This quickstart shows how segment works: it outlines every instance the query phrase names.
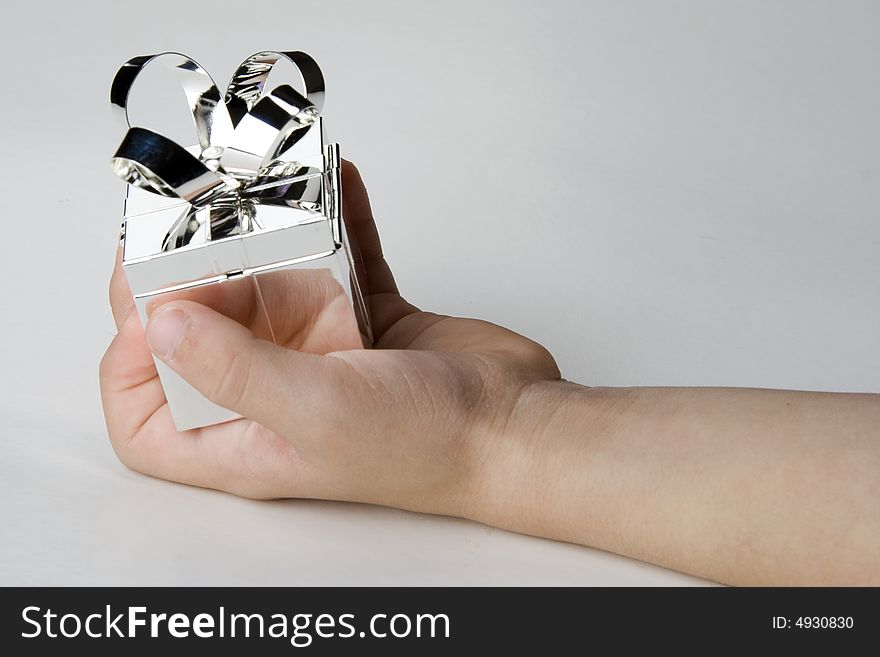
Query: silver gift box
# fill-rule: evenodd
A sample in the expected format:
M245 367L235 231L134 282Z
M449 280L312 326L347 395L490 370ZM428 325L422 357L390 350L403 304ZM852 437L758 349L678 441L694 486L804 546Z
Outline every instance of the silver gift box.
M298 294L317 285L339 286L351 302L350 330L357 331L366 346L371 342L369 320L352 263L341 205L341 164L338 145L326 143L320 111L323 98L323 77L313 60L303 53L267 51L250 56L236 71L223 101L209 75L190 58L174 53L135 58L120 69L111 91L111 101L124 117L128 132L112 162L114 171L127 182L122 234L123 266L143 323L153 308L172 299L190 299L204 303L246 325L260 338L282 343ZM190 102L199 143L185 148L147 129L128 125L127 96L141 70L154 62L165 63L178 75ZM211 425L238 417L232 412L213 404L157 358L156 365L176 427L181 430ZM292 62L301 74L305 95L284 84L267 93L263 85L278 61Z

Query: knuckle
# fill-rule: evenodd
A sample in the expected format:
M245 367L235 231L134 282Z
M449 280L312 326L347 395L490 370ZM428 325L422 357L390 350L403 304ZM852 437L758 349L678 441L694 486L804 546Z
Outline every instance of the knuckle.
M139 462L129 444L123 441L114 441L111 437L111 444L118 459L122 465L131 470L139 472L143 469L139 466Z
M132 438L122 435L117 431L108 431L108 435L111 446L117 458L126 468L140 472L142 467L138 458L136 446Z
M230 351L224 363L214 370L211 380L204 393L213 401L223 406L233 408L238 407L246 397L251 384L253 370L251 357L249 352L243 349L235 349Z
M247 421L239 436L235 451L233 471L227 479L228 483L227 490L236 495L250 499L275 499L281 496L282 490L289 491L289 484L285 486L279 485L279 481L286 480L289 474L290 452L291 448L287 440L261 424L254 421Z
M112 344L104 353L99 363L98 371L99 375L99 380L104 383L110 376L112 369Z

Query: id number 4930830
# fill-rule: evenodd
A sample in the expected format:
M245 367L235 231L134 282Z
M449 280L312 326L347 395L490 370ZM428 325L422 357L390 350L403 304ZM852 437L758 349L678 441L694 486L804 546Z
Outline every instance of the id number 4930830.
M801 616L794 619L781 616L774 616L772 620L772 629L852 629L854 625L854 621L853 617L849 616L830 617L826 616Z

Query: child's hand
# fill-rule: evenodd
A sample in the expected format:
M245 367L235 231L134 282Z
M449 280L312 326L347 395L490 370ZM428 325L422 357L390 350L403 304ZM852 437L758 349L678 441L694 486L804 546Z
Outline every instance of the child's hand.
M206 286L197 298L212 307L181 298L151 309L146 341L118 258L110 288L111 303L119 331L101 363L101 385L109 437L120 459L129 467L154 476L257 498L302 497L365 501L439 513L465 514L472 511L492 459L493 437L505 423L522 390L532 382L560 377L554 360L542 346L501 327L481 321L446 317L420 311L401 298L382 253L366 193L356 168L344 164L345 215L365 298L371 312L376 349L363 350L343 289L319 272L296 272L260 282L268 306L283 317L272 322L277 345L254 336L268 337L253 311L256 303L250 285ZM248 418L181 433L175 430L147 343L154 352L208 398Z
M175 429L119 263L111 283L111 302L119 331L101 363L101 382L108 433L120 459L132 468L159 477L254 497L308 497L371 502L409 509L464 516L517 531L590 545L721 581L739 584L860 584L880 582L880 396L714 388L591 389L560 381L555 361L541 345L493 324L420 312L400 296L381 251L363 185L354 167L344 167L345 212L378 347L364 351L343 290L326 275L300 272L271 279L261 288L280 317L274 343L264 340L252 288L224 284L197 293L223 314L191 300L176 299L153 310L147 331L153 351L210 399L249 418L179 434Z

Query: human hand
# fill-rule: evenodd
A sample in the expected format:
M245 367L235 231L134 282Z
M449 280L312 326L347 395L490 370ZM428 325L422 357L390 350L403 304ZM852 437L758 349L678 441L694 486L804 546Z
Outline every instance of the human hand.
M373 325L375 348L362 350L347 300L338 284L314 271L298 272L270 289L284 294L285 301L268 304L283 311L282 332L273 345L252 317L253 298L246 287L208 286L199 294L214 296L171 300L151 309L146 340L118 257L110 287L111 307L119 331L102 359L100 380L108 433L119 459L130 468L153 476L256 498L301 497L369 502L437 513L474 516L503 428L523 391L535 382L560 378L555 362L543 346L505 329L483 321L447 317L419 310L401 297L383 255L363 183L353 164L343 164L344 211L354 258ZM211 400L243 415L242 419L181 433L175 429L149 349Z
M482 321L446 317L418 310L401 297L385 262L359 173L347 162L343 169L345 214L355 261L371 316L376 348L363 350L347 298L332 278L313 269L271 279L260 290L269 294L275 343L267 341L251 287L213 286L151 309L147 332L153 351L208 398L243 415L242 419L180 433L175 428L119 261L111 281L111 306L119 330L102 361L100 378L108 433L119 458L129 467L154 476L256 498L300 497L370 502L414 510L467 517L525 533L590 545L721 581L739 584L844 584L880 582L880 517L877 513L880 396L716 388L587 388L561 381L554 360L543 347L506 329Z

